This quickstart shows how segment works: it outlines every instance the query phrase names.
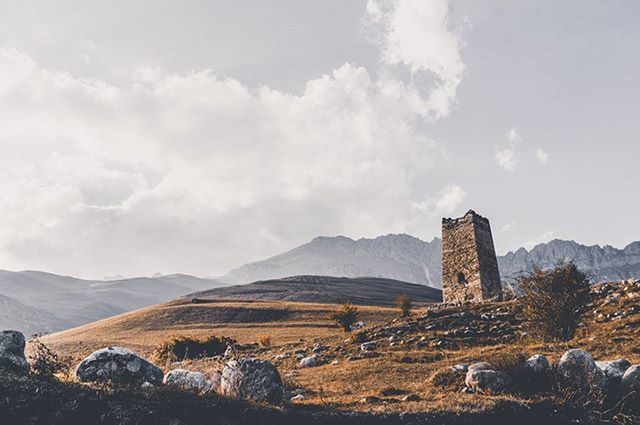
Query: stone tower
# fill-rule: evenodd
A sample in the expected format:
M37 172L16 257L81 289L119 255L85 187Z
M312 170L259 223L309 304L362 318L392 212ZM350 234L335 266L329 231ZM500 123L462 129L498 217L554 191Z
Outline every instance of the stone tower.
M502 298L502 288L489 221L471 210L462 217L454 219L442 218L442 259L443 281L443 302L457 304Z

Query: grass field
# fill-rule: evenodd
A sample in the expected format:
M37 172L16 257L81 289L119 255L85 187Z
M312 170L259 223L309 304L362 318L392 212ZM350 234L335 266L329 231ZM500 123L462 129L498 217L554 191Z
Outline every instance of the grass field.
M511 394L492 395L459 393L464 377L447 385L435 385L433 375L455 364L489 361L507 353L545 354L554 362L569 348L582 348L592 353L596 361L625 357L633 364L640 364L640 314L635 313L640 287L632 285L612 302L607 294L598 295L585 316L584 323L573 340L563 343L540 343L530 340L521 330L515 301L441 309L434 307L419 307L410 318L399 318L395 308L359 307L360 319L365 322L368 338L378 345L372 353L361 353L360 344L354 342L328 319L328 315L337 305L281 302L237 301L211 301L195 303L185 299L136 311L45 337L46 344L79 360L97 348L113 345L128 347L150 358L160 341L176 336L202 336L214 334L233 338L245 345L242 355L258 357L274 361L289 388L303 388L306 398L295 403L313 406L327 406L340 410L371 412L478 412L490 410L506 403L542 403L550 397L546 395L527 398ZM180 367L212 373L223 365L220 359L200 359L182 361ZM321 366L299 369L294 352L310 355L315 345L325 347L320 350ZM261 347L256 343L260 335L271 335L271 347ZM606 317L618 311L629 312L616 320ZM476 329L476 336L465 336L460 329ZM402 401L407 394L418 395L417 401ZM274 360L275 355L289 353L286 359ZM389 334L398 336L394 344L389 339ZM492 326L500 328L499 332L487 331ZM490 319L482 319L484 313L495 316Z

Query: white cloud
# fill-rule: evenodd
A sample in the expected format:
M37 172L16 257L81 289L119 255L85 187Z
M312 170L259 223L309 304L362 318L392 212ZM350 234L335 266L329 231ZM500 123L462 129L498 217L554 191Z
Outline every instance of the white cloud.
M500 228L499 233L502 234L506 233L513 229L515 227L515 223L507 223Z
M450 30L449 5L446 0L367 0L367 24L373 28L374 36L381 48L381 64L389 66L406 66L414 77L424 76L432 78L429 92L423 105L424 113L436 119L449 114L455 101L457 89L462 80L465 68L461 55L462 41L460 35L460 29Z
M549 154L540 148L537 148L536 152L536 156L539 161L544 164L545 164L548 162L549 158Z
M528 250L530 250L539 244L548 242L554 238L555 232L553 231L547 231L542 234L534 239L524 242L521 246Z
M447 15L442 8L427 16L419 5L412 3L426 30L407 14L405 3L386 4L381 15L382 28L388 43L402 47L398 57L383 52L383 62L406 66L415 72L427 70L437 76L435 86L426 91L385 71L376 79L365 69L348 63L308 83L298 96L264 86L252 91L237 80L220 78L210 71L168 75L160 69L139 69L123 84L79 78L69 73L42 68L29 57L14 50L0 50L0 146L0 253L5 268L35 268L84 276L129 275L179 271L201 274L220 273L235 265L277 252L320 234L347 233L358 237L405 231L415 224L418 228L431 218L413 207L426 199L422 185L441 149L425 135L420 120L447 114L461 74L458 37L447 30ZM463 200L464 190L452 185L433 204L438 211L450 211ZM419 44L404 37L427 37L425 47L438 49L420 57ZM406 32L397 26L410 18L413 31ZM448 91L444 103L437 92ZM447 2L428 2L442 7Z
M500 167L501 167L510 172L514 172L520 161L521 156L520 147L524 142L523 140L517 132L515 128L511 128L507 134L508 147L498 150L496 154L496 159Z
M446 186L437 193L436 196L425 201L416 203L413 206L414 209L420 211L428 212L433 215L446 214L450 214L456 211L464 201L467 193L464 189L454 183Z

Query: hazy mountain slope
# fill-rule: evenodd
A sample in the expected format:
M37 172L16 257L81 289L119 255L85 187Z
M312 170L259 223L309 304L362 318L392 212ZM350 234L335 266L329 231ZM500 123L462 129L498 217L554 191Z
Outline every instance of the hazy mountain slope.
M416 303L427 303L440 302L442 298L441 291L428 286L381 278L353 278L322 276L296 276L287 278L261 281L249 284L218 288L193 294L193 298L199 300L211 299L216 300L227 299L324 303L339 303L347 301L361 305L392 306L402 293L406 293Z
M250 263L233 270L220 280L238 284L305 274L353 277L368 276L389 278L441 288L441 246L438 238L429 243L408 235L387 235L372 239L353 240L342 236L334 237L319 237L295 249L262 261ZM640 278L640 242L635 242L622 249L617 249L610 246L585 246L572 241L554 240L548 243L539 245L529 251L523 248L497 258L503 280L509 280L535 265L548 269L562 259L573 259L582 270L592 275L595 282L626 279L630 277Z
M92 281L34 271L14 272L0 271L0 301L3 308L0 312L0 328L16 328L28 334L35 332L54 331L83 324L150 305L164 302L186 294L212 288L221 284L211 279L203 279L185 275L175 275L152 278L137 278L112 281Z
M48 332L69 327L71 324L50 314L24 304L9 297L0 294L0 329L17 329L21 330L27 335L40 332Z
M229 272L221 280L239 284L298 275L315 275L345 277L381 277L437 287L441 287L440 240L435 238L433 242L426 242L409 235L402 234L381 236L374 239L360 239L356 241L346 237L317 237L310 242L294 249L266 260L250 263Z

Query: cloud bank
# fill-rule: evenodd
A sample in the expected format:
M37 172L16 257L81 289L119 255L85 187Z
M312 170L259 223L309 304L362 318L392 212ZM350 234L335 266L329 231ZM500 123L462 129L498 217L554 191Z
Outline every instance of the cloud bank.
M0 251L5 269L35 268L90 277L112 274L134 275L178 271L207 275L221 273L240 263L269 255L320 234L346 233L360 237L407 230L431 218L414 206L439 197L434 208L452 213L464 197L464 189L451 184L435 195L426 194L417 182L424 181L442 149L422 131L424 120L433 121L450 114L463 73L460 38L449 22L448 6L445 0L388 2L370 0L365 19L380 43L380 68L375 76L367 69L348 63L307 83L299 94L290 94L264 86L252 90L235 79L222 78L207 70L175 75L152 68L136 68L124 84L80 78L63 71L44 69L23 53L10 49L0 50L0 139L4 154L0 161ZM420 78L404 78L407 72L430 79L426 86Z

